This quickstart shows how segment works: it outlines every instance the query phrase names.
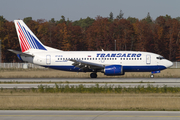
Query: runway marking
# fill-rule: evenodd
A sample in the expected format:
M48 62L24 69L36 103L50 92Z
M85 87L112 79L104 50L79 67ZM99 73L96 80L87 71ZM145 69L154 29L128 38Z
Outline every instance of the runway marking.
M168 117L178 117L179 119L180 116L150 116L136 115L0 115L0 117L97 117L95 116L102 117L157 117L161 118Z

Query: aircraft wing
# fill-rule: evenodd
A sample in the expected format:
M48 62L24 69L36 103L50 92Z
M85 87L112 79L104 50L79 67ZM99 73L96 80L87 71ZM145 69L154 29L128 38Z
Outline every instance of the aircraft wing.
M7 50L11 52L12 52L18 55L18 54L21 55L29 57L33 57L35 56L25 53L23 53L23 52L10 49Z
M75 62L71 65L75 65L74 66L79 68L82 69L103 69L104 67L104 65L94 63L82 61L80 60L69 59L69 61Z

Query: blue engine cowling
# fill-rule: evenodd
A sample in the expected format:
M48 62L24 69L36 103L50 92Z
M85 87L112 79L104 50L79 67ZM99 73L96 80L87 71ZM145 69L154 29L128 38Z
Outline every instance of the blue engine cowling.
M105 66L104 70L104 74L107 75L124 75L123 70L123 66L121 65L111 65L109 66Z

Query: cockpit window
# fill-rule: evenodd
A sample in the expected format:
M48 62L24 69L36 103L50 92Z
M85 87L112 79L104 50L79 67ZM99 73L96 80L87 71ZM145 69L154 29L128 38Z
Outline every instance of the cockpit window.
M162 56L158 56L160 57L156 57L156 59L163 60L161 59L166 59Z

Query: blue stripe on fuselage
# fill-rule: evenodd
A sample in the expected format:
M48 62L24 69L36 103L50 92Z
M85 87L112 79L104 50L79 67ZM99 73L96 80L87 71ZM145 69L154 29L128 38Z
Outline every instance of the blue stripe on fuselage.
M166 67L161 65L157 65L159 66L123 66L123 72L148 72L162 70L166 69ZM60 70L67 71L79 72L83 72L80 68L73 66L45 66L43 67L48 67L48 68ZM89 70L90 73L92 70Z
M42 67L47 67L53 69L61 70L66 71L78 72L82 72L83 71L79 68L74 66L44 66Z
M123 71L126 72L148 72L162 70L166 69L166 67L164 66L158 65L160 66L123 66Z

